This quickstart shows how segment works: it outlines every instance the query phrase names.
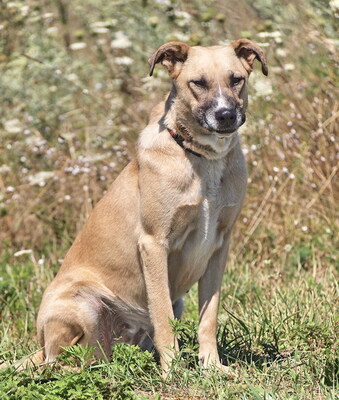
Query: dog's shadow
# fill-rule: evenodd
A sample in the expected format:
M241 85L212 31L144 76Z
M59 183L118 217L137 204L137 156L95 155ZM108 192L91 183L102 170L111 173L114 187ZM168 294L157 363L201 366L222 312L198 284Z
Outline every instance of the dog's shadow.
M220 327L218 333L218 351L222 364L228 366L240 363L246 365L254 365L257 369L262 369L275 363L279 363L291 358L295 353L292 351L279 350L278 339L275 333L272 334L272 340L259 340L244 326L242 330L235 329L232 333L226 325ZM180 327L179 342L179 346L182 352L182 356L187 360L189 365L192 366L198 362L198 347L197 326L193 327L194 323L188 323L188 325L186 320ZM185 349L189 349L190 351L186 353Z
M236 343L237 344L227 343L223 346L219 344L218 349L222 364L227 365L231 365L239 362L250 365L254 365L257 369L262 369L271 365L274 363L279 363L293 356L293 352L281 352L273 343L261 343L260 346L262 350L253 350L250 343L244 341L241 343L239 338L235 339Z

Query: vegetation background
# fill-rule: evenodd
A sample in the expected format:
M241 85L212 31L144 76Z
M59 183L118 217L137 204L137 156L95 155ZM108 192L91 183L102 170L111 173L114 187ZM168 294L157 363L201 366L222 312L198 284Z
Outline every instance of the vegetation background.
M335 399L338 368L337 315L338 295L336 262L337 244L335 195L338 166L338 148L334 138L338 126L337 57L339 4L337 0L212 0L208 1L142 0L21 0L13 1L1 0L0 5L0 89L2 105L0 111L0 316L1 320L0 359L16 361L40 349L35 337L35 320L42 292L59 267L60 261L95 204L127 162L133 157L138 133L146 125L149 112L171 86L167 73L158 67L153 77L148 77L147 59L160 44L175 39L194 45L224 44L240 37L252 38L266 50L269 66L269 78L262 76L258 67L251 76L248 122L241 132L249 173L247 198L233 236L233 245L223 286L218 341L223 362L233 366L235 373L232 378L213 371L204 375L197 363L197 304L196 287L188 293L183 321L175 325L181 341L181 353L170 380L163 382L154 356L127 345L115 346L111 363L104 362L88 368L83 360L92 349L69 348L67 354L80 359L80 370L58 366L20 372L14 366L0 371L0 398L11 399L301 399Z

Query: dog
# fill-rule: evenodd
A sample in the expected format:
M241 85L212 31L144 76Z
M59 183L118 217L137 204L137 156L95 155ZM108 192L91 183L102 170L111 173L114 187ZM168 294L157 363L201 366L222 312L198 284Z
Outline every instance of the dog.
M170 42L163 45L149 58L150 76L158 62L167 69L174 83L167 98L152 110L149 123L139 137L136 159L128 164L96 206L68 252L59 271L44 293L37 319L38 338L43 349L41 356L46 362L53 362L62 351L63 346L88 344L95 347L95 358L110 357L112 346L119 341L137 345L146 350L155 347L159 354L163 375L167 375L178 348L178 341L172 331L171 320L181 317L183 310L182 296L197 282L199 294L199 359L204 368L212 366L223 369L217 350L217 319L222 278L226 263L232 229L242 206L247 182L247 172L237 130L246 120L248 79L255 59L260 61L263 74L268 75L266 59L262 50L252 41L240 38L226 46L192 47L182 42Z

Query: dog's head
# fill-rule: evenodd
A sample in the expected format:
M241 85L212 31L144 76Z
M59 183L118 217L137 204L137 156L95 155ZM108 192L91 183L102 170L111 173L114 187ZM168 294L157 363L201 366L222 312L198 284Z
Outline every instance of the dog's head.
M156 63L160 63L167 68L173 80L175 88L185 115L189 112L197 123L208 132L223 136L227 136L233 133L244 123L246 118L245 113L247 105L247 84L249 75L252 70L255 58L261 62L263 75L267 75L268 71L265 56L261 48L251 41L246 39L239 39L226 46L198 47L192 47L182 42L170 42L163 45L157 50L149 60L151 76Z

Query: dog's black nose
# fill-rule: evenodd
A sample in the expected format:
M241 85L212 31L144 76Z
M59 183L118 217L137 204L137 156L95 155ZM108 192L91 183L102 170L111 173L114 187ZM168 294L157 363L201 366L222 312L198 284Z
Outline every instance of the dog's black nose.
M234 123L236 120L236 112L234 109L220 108L215 113L215 117L218 122L230 125Z

